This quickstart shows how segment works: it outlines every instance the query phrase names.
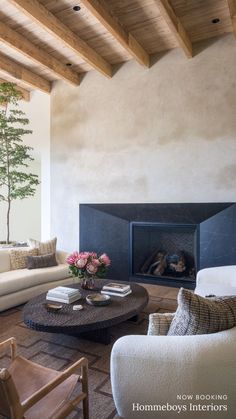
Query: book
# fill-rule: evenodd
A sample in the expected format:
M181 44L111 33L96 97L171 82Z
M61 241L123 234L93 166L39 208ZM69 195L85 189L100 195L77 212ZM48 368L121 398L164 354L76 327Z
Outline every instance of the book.
M80 293L79 295L71 297L72 298L66 298L52 297L47 295L46 298L47 301L51 301L63 303L68 304L70 304L80 299L81 297Z
M104 294L114 296L121 297L125 297L133 292L132 291L131 289L129 290L124 293L111 291L109 290L103 290L102 289L101 294Z
M75 296L81 295L79 291L77 290L78 291L74 293L69 295L55 291L56 292L48 292L47 295L52 297L56 298L56 297L64 299L69 299Z
M113 283L109 283L103 286L103 290L108 290L116 292L120 292L122 293L127 291L130 290L130 285L124 284Z
M79 290L77 289L67 287L59 286L55 288L48 291L46 297L47 300L56 301L65 303L69 304L81 298L81 294Z
M51 300L54 301L58 300L70 303L77 300L81 298L81 294L77 294L71 297L64 297L60 295L48 295L47 293L46 298L47 300Z
M52 289L48 291L49 296L50 295L53 294L58 293L65 296L69 296L77 294L80 291L77 289L67 287L59 286L57 287Z

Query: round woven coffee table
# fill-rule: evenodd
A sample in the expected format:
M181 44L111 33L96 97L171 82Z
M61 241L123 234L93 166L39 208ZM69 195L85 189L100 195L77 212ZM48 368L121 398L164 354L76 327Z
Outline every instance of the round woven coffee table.
M75 336L80 337L107 344L111 341L110 327L125 321L136 317L148 303L148 294L145 288L137 284L129 284L133 292L126 297L119 297L111 296L111 303L106 306L92 306L87 304L85 298L87 295L97 291L86 291L81 289L78 284L68 285L73 288L79 288L82 295L82 299L78 300L74 304L83 304L83 311L73 311L73 304L65 304L59 312L53 313L47 311L43 304L46 302L46 293L39 295L28 302L23 309L23 319L25 324L30 328L34 330L53 333L62 333ZM101 289L104 284L112 281L99 280L97 286Z

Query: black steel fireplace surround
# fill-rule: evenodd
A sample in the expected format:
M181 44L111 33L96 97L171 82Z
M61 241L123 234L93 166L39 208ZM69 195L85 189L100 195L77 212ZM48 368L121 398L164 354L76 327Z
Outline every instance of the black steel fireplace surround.
M80 204L80 251L95 251L99 253L107 253L112 261L108 277L118 280L142 282L178 287L195 288L197 271L207 267L236 264L236 203L183 203L179 204Z

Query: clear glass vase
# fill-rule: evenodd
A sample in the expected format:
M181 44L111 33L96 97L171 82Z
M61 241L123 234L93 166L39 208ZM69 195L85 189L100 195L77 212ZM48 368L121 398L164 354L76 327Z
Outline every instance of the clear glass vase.
M84 276L81 281L81 288L82 288L86 290L93 290L95 286L95 277L93 276L89 276L91 277Z

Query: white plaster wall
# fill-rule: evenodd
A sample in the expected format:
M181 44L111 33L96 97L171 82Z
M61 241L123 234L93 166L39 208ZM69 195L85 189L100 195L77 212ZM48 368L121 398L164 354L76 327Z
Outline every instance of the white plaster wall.
M87 74L78 89L62 82L57 83L52 94L51 118L52 130L51 162L52 234L58 236L60 246L68 250L78 248L79 226L79 203L179 202L235 201L236 169L236 42L232 34L216 40L198 46L198 53L192 60L187 60L180 49L175 49L160 57L150 69L146 70L133 61L122 66L111 80L104 77L94 71Z
M19 200L13 201L11 215L11 232L10 239L15 240L24 241L31 237L38 239L50 237L50 96L37 91L32 92L30 102L21 101L20 107L26 114L30 122L29 128L32 129L33 133L24 137L24 142L34 149L32 153L35 160L30 164L30 171L39 175L41 184L37 187L37 191L34 197L28 198L24 200ZM4 203L0 202L0 240L5 240L6 234L6 227L5 223L6 207Z

